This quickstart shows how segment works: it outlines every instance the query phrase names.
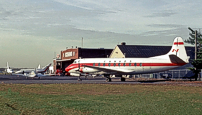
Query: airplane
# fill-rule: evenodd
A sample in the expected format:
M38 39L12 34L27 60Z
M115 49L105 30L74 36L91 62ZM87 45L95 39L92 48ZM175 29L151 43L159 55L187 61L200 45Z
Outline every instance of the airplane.
M8 63L7 61L7 66L5 70L6 73L11 74L13 73L12 68L11 70L8 64Z
M20 74L17 75L26 76L26 79L30 78L34 79L32 78L36 78L40 79L41 77L48 76L40 73L36 73L36 71L31 71L31 72L27 74L28 73Z
M18 71L15 72L15 74L24 74L24 73L28 74L32 72L33 71L37 72L35 73L40 73L44 74L49 68L51 65L51 63L47 65L43 68L42 69L38 69L39 67L36 69L22 69Z
M78 80L80 80L80 73L96 74L98 73L102 75L107 79L105 80L109 82L111 81L111 77L109 76L115 75L115 77L121 77L121 81L125 81L125 78L128 78L128 76L139 74L143 74L154 73L176 68L180 66L182 66L188 63L189 63L189 57L187 56L183 41L181 37L176 37L174 40L171 50L166 54L163 55L146 58L95 58L77 59L71 64L67 67L66 66L65 70L69 75L73 75L78 74Z

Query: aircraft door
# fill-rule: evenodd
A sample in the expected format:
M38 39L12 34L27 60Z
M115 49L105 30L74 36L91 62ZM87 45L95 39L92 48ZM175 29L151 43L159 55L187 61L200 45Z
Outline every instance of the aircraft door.
M81 72L82 70L80 66L80 60L78 60L78 71Z
M152 70L152 62L153 61L149 62L149 71L151 74Z
M142 73L146 72L145 71L144 68L145 70L143 63L140 63L139 65L141 69Z
M137 66L136 68L137 64L135 61L133 65L134 67L133 66L134 70L135 74L137 71Z

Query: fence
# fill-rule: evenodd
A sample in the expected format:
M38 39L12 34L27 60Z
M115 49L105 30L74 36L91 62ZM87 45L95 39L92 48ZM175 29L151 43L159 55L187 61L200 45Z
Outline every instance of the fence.
M171 70L157 73L149 74L144 74L136 76L134 77L137 78L139 77L144 78L157 78L158 79L163 77L159 74L171 74L171 76L172 74L171 79L181 79L191 70L185 69L181 69L179 70Z

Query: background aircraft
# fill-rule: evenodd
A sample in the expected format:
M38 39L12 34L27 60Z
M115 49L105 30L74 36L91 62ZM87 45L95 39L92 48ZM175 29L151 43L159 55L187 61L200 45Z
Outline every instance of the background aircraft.
M28 73L20 74L21 76L25 76L26 78L26 79L31 78L34 79L32 78L36 78L40 79L42 77L48 76L40 73L36 73L36 71L31 71L31 72L27 74Z
M15 72L15 74L24 74L24 73L28 74L32 72L33 71L35 71L35 73L39 73L43 74L48 70L51 65L51 63L47 65L43 68L41 70L39 67L35 69L22 69L18 71ZM38 70L38 68L39 68L39 69Z
M11 74L13 73L12 68L11 70L8 64L8 63L7 61L7 66L5 70L6 73Z
M49 64L43 68L41 70L39 66L37 67L39 68L33 69L22 69L16 72L14 72L16 73L12 75L25 76L26 76L26 80L28 78L36 78L40 79L41 77L48 76L43 74L49 69L49 68L51 64L52 63Z
M111 81L110 75L114 75L117 77L121 77L121 81L125 81L125 77L126 78L131 75L140 74L152 73L164 71L171 69L173 69L186 64L189 63L189 57L187 56L183 41L181 37L176 37L174 40L171 50L166 54L164 55L157 56L146 58L100 58L78 59L73 62L73 64L69 65L65 70L65 71L75 75L76 74L86 73L93 74L100 74L104 75L107 79L105 80L110 81Z

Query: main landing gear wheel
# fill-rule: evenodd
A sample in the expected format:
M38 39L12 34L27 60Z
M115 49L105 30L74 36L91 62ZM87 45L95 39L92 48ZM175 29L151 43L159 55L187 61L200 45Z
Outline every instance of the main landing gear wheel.
M78 81L82 81L82 80L79 75L78 80Z
M121 78L121 81L125 81L125 78Z
M106 82L111 82L111 78L106 78Z
M104 74L105 79L106 77L106 82L111 82L111 79L109 74Z

